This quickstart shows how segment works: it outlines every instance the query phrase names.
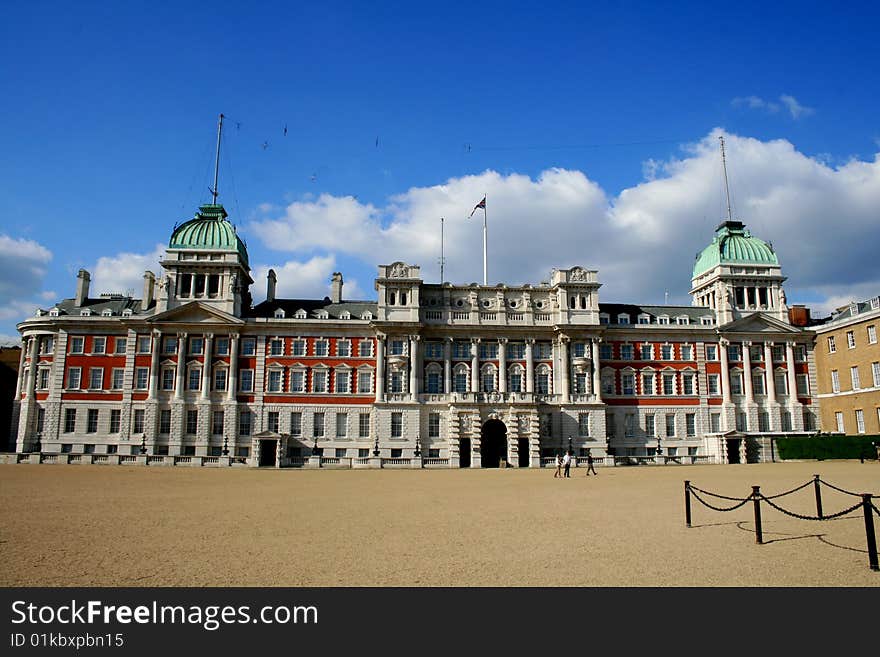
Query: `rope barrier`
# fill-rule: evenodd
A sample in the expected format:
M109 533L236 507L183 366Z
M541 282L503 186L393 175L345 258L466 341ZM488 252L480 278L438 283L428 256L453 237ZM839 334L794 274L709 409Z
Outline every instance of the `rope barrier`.
M723 512L732 511L742 507L751 500L751 497L747 498L743 500L738 504L732 507L728 508L724 508L716 507L708 503L699 497L698 493L695 493L693 487L691 487L691 494L701 503L705 506L713 510Z
M846 515L863 506L864 505L860 502L849 508L834 514L823 514L821 517L817 516L807 516L795 513L782 508L771 501L765 496L761 494L761 498L765 501L773 508L786 515L804 520L828 520Z

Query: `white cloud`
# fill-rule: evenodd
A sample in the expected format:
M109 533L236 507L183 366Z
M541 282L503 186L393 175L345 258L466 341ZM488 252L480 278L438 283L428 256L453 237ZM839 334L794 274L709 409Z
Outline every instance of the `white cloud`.
M91 278L89 297L96 297L101 293L130 293L136 298L141 298L143 291L143 280L144 272L148 270L159 276L163 271L159 264L160 259L164 258L165 246L161 244L156 244L152 252L144 254L123 252L113 256L104 256L99 258L96 264L90 272Z
M33 315L36 309L44 304L46 293L41 289L48 270L48 266L53 256L48 249L35 241L27 239L18 239L0 233L0 323L4 323L3 330L12 330L15 324ZM13 337L5 334L4 339Z
M755 96L750 96L746 97L738 97L733 99L732 104L735 106L744 106L750 109L760 109L765 110L771 113L775 113L779 111L780 107L777 103L771 102Z
M252 275L255 284L250 288L255 305L266 298L268 269L274 269L276 276L276 298L320 299L330 295L330 280L336 266L336 258L332 255L326 256L316 256L304 262L294 260L288 261L280 266L260 264L256 266ZM355 279L344 279L343 288L343 300L358 300L362 298L362 291Z
M323 196L290 204L280 216L252 223L248 229L268 246L278 250L352 254L369 267L399 260L421 265L424 280L437 281L441 215L446 218L447 280L459 283L482 281L481 211L466 219L473 205L488 192L489 282L534 283L547 279L550 268L580 265L598 269L605 301L658 303L669 290L671 303L687 303L694 255L711 241L715 227L725 216L718 137L724 133L717 129L698 142L684 147L682 157L645 164L646 180L609 199L603 190L580 171L549 169L534 179L519 174L503 175L493 171L447 180L444 184L407 190L380 208L346 197ZM866 298L874 295L880 226L875 217L880 203L880 157L870 161L852 160L835 168L799 152L785 139L767 142L727 134L726 141L735 213L758 236L773 243L781 261L790 303L798 303L798 298L827 300L859 290ZM291 296L306 296L298 285Z
M787 95L781 95L779 99L786 107L794 119L798 119L802 116L808 116L814 113L815 110L800 104L793 96Z
M731 104L736 107L744 107L754 110L761 110L771 113L777 113L784 107L789 113L792 118L796 120L802 117L808 116L814 113L815 109L802 105L794 96L783 94L778 97L778 102L766 100L757 96L737 97L732 100Z

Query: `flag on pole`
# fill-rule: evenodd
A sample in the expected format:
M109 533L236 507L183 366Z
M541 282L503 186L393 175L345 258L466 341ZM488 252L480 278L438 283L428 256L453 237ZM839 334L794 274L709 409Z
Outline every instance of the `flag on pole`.
M468 218L472 217L472 216L477 209L486 209L486 198L484 195L484 197L474 208Z

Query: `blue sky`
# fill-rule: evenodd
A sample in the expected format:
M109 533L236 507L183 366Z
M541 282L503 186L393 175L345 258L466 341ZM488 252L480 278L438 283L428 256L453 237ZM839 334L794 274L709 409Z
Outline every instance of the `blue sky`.
M448 278L456 283L481 280L480 226L464 219L485 191L489 194L490 282L538 282L554 265L597 267L606 301L633 302L687 302L694 252L707 243L724 212L716 136L728 135L732 191L738 216L779 251L790 302L810 303L819 311L880 292L876 253L880 201L877 4L856 2L836 10L826 3L739 3L725 8L698 3L445 3L429 7L414 3L204 3L29 3L5 7L0 41L0 336L14 336L16 321L75 292L75 272L82 266L93 272L93 292L139 289L144 267L152 268L175 223L186 219L209 197L217 114L227 115L219 194L249 246L257 301L264 295L266 267L275 267L283 295L324 296L332 270L343 270L350 295L370 299L377 260L404 260L421 264L427 280L436 280L440 215L446 215Z

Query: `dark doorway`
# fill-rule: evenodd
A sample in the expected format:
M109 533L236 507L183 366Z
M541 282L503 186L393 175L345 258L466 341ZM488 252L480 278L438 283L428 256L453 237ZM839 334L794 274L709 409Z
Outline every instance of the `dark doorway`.
M274 467L276 464L276 440L260 440L260 452L259 467Z
M500 467L501 461L507 461L507 445L506 426L499 420L493 419L486 422L483 426L481 434L481 464L483 468L495 468Z
M735 438L729 438L727 441L727 460L729 464L740 464L740 451L741 439Z
M526 438L518 438L518 464L520 468L529 467L530 458L529 451L529 440Z
M471 443L470 438L461 438L459 448L459 462L461 468L467 468L471 467Z

